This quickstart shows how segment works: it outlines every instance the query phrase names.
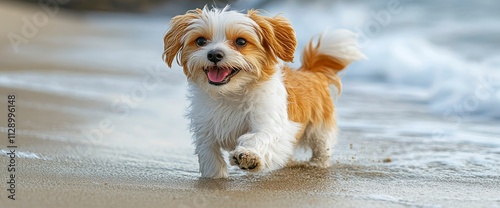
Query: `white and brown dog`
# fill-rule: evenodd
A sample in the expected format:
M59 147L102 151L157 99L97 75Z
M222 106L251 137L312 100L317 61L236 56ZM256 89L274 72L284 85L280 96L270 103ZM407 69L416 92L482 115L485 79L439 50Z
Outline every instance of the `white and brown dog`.
M223 9L206 8L189 11L183 15L176 16L171 20L169 29L164 38L164 49L163 58L170 68L175 57L182 67L189 83L191 105L188 115L193 133L202 177L215 178L229 177L222 150L230 151L229 160L231 164L252 172L281 168L291 160L295 148L300 146L312 148L311 166L328 167L333 146L336 142L337 129L333 103L328 85L333 84L340 94L341 82L337 73L353 61L365 57L356 46L355 34L346 30L339 30L326 34L322 34L316 41L312 39L302 54L302 66L296 71L282 63L293 61L296 44L295 33L289 21L281 16L269 17L261 16L256 10L249 10L246 14L231 10L227 6Z

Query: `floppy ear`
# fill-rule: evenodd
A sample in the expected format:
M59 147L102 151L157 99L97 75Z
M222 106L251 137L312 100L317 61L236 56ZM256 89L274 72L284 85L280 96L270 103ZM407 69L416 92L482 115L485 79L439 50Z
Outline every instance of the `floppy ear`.
M185 33L188 26L191 20L197 17L197 14L201 13L201 10L197 9L198 10L190 11L184 15L180 15L173 17L169 24L170 28L164 37L164 51L162 55L163 60L166 62L170 68L174 59L181 49L183 45L181 38Z
M258 11L254 10L249 10L247 14L251 19L255 21L260 28L258 31L262 37L263 45L267 51L272 53L276 56L284 61L289 62L293 62L294 54L297 43L294 31L288 19L281 16L270 17L266 17L259 15Z

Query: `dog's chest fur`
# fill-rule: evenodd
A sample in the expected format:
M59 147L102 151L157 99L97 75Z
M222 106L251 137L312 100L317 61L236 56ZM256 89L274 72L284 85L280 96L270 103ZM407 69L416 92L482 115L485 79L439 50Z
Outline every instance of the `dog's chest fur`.
M191 98L192 103L189 115L191 122L191 129L195 134L200 135L196 138L202 138L217 142L223 149L230 150L234 149L237 144L237 139L242 135L250 131L249 115L251 110L257 110L252 108L252 105L250 100L242 98L241 100L226 99L224 98L215 99L197 89L198 90L192 90L193 95Z
M293 135L295 131L295 125L288 120L287 107L287 93L283 83L281 70L269 80L250 91L243 93L239 96L212 96L207 93L194 84L190 84L191 97L190 95L191 104L188 116L191 120L191 130L197 140L202 139L204 143L217 142L223 149L232 150L237 146L239 137L244 134L249 133L253 130L258 129L266 131L277 128L284 128Z

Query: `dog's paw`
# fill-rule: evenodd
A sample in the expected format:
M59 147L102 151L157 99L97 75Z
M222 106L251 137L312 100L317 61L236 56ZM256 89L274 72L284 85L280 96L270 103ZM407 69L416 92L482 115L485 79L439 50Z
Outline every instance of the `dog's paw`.
M311 158L311 159L307 164L312 167L327 168L330 166L330 160L329 162L330 157L326 157L322 158Z
M201 174L201 178L217 179L228 178L229 175L226 169L222 169L215 172L206 172L202 171Z
M231 165L237 166L241 168L242 169L247 170L253 172L257 172L263 169L263 165L259 156L255 153L249 150L242 148L237 148L235 151L231 152L229 158Z

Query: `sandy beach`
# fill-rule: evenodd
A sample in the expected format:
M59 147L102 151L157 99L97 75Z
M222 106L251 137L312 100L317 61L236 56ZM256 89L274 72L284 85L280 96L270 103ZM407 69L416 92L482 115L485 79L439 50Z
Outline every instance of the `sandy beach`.
M169 70L161 60L162 40L169 18L134 14L82 13L70 13L61 9L53 16L25 43L21 43L16 52L7 36L12 32L22 35L23 17L32 18L36 13L44 10L37 6L0 2L0 37L0 139L0 177L0 207L198 207L500 207L500 122L496 120L463 121L459 126L427 112L425 103L402 98L400 91L389 95L386 84L345 81L343 94L337 102L341 133L329 169L308 168L298 163L272 173L250 174L234 168L230 169L230 178L214 180L200 178L185 114L186 106L186 82L179 65ZM16 172L9 172L6 168L11 162L7 133L8 97L12 93L16 98ZM9 199L9 186L10 174L15 174L15 200ZM435 137L435 129L453 129L455 133L442 137ZM310 152L300 151L296 155L298 161Z

